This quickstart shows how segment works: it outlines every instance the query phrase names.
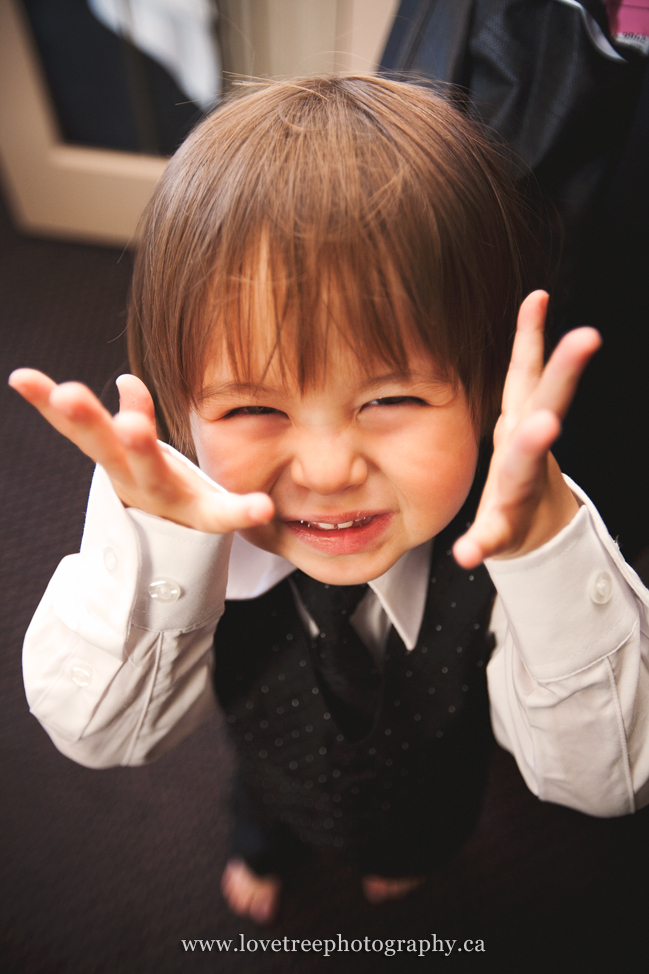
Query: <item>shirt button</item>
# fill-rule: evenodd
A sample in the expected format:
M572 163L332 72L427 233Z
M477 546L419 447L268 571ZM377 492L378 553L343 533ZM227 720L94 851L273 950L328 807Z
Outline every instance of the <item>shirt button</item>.
M111 547L108 546L103 549L103 561L105 569L111 574L114 574L118 567L118 557L116 551Z
M172 579L168 578L159 578L154 580L149 584L148 589L149 596L154 600L164 603L173 603L180 597L181 593L180 585Z
M613 582L611 576L608 572L604 571L591 576L588 586L588 593L592 601L598 604L605 604L611 599L613 592Z
M74 684L80 687L86 687L92 682L92 668L86 664L75 663L71 669L71 679Z

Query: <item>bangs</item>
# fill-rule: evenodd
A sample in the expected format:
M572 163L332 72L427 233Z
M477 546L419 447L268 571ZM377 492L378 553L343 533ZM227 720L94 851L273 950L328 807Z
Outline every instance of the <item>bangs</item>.
M332 363L332 349L348 349L355 357L360 371L370 377L378 362L396 374L407 375L412 351L433 355L438 371L448 378L454 371L442 342L424 342L417 326L408 283L401 280L383 241L364 241L361 248L349 239L325 246L312 235L302 240L271 239L266 228L256 242L247 248L239 275L231 271L213 282L213 295L203 327L205 342L198 371L204 375L212 361L225 355L237 383L261 385L272 366L284 383L296 383L302 392L324 383ZM363 253L363 266L354 266L358 253Z
M374 77L339 76L278 83L226 104L201 124L172 159L148 207L134 277L129 328L131 367L153 391L162 434L192 457L188 415L200 392L211 357L226 355L238 380L256 383L271 365L303 389L321 382L330 366L333 340L351 349L364 371L381 361L392 371L408 373L408 354L420 349L432 356L438 369L463 383L477 430L486 431L496 419L520 300L532 287L547 286L545 241L530 218L496 151L470 121L428 88Z

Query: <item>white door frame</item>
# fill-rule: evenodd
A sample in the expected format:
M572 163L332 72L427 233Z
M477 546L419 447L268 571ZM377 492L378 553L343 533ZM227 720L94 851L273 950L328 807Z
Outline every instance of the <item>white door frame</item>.
M7 198L16 226L30 234L130 247L135 242L139 217L167 163L164 157L70 145L63 142L28 25L17 0L0 0L0 169ZM398 5L398 0L337 0L332 69L370 73L374 71ZM275 9L280 1L296 11L296 3L303 3L305 17L313 0L273 0Z

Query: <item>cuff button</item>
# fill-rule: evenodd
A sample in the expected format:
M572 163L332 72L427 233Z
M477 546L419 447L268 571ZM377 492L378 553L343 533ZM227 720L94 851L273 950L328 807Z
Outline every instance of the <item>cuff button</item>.
M605 571L593 575L589 581L588 588L588 594L593 602L599 604L605 604L609 602L613 593L613 581L611 575Z
M90 666L83 664L76 663L71 668L70 676L73 683L80 687L86 687L92 682L92 670Z
M156 601L167 604L177 601L181 594L180 586L173 579L167 578L159 578L153 580L148 587L148 593L151 598Z
M103 550L103 561L105 569L111 574L115 573L118 567L119 561L117 554L112 547L106 546Z

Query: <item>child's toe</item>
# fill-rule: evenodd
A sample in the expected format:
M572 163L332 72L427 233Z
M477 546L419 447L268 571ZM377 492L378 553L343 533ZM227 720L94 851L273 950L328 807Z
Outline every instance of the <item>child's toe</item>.
M366 899L372 903L379 903L391 899L398 899L402 898L425 882L425 877L411 877L389 878L373 875L363 877L362 882L363 891Z
M273 889L268 889L254 895L251 900L249 913L252 919L258 923L263 924L270 922L275 916L278 899L278 891Z
M221 890L231 910L239 916L249 916L257 923L268 923L273 919L277 911L282 882L277 876L259 876L252 872L242 860L230 860L226 866L221 881Z

